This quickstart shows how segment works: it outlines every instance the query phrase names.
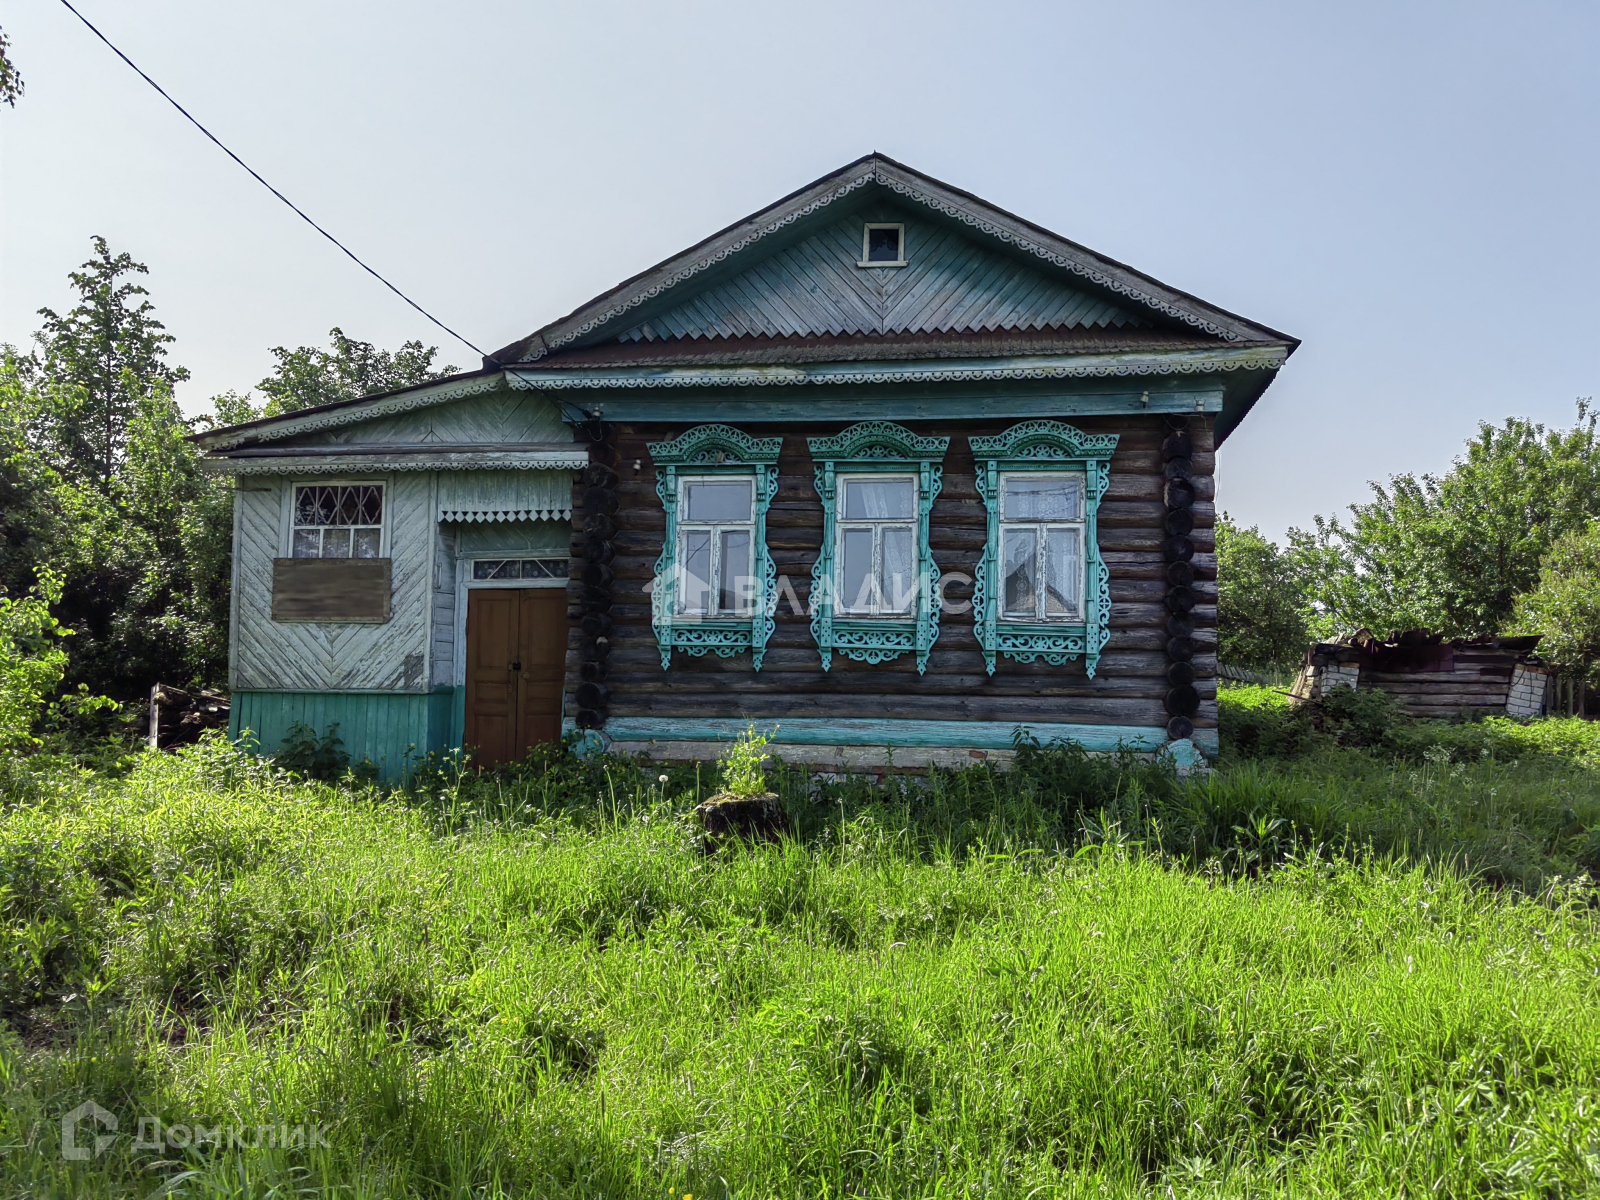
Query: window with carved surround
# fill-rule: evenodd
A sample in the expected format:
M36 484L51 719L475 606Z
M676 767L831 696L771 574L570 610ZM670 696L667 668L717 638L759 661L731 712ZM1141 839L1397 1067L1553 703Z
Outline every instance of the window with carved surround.
M766 544L766 515L777 488L781 438L757 439L724 424L697 425L676 439L647 445L657 469L657 490L667 522L651 592L652 619L664 670L669 668L673 649L698 657L711 652L725 658L750 650L753 668L759 671L775 622L777 591L775 568Z
M978 490L989 513L985 551L976 571L974 609L977 637L991 675L999 653L1026 664L1041 659L1056 666L1082 657L1091 679L1109 635L1109 574L1097 546L1097 509L1109 483L1109 462L1119 439L1116 434L1091 435L1059 422L1040 420L1021 423L994 437L970 437Z
M375 558L382 557L383 485L378 483L331 483L294 486L290 555L294 558Z
M893 422L861 422L834 437L808 439L815 466L815 485L824 507L824 535L820 554L812 570L811 629L826 671L836 653L870 664L915 653L919 673L924 672L938 631L937 567L929 549L929 514L942 486L942 463L950 439L919 436Z

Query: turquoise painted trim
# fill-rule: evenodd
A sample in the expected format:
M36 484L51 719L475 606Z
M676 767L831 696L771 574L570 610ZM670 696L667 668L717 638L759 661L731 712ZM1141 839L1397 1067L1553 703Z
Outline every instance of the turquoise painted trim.
M750 650L753 670L760 671L766 646L774 630L778 598L775 565L767 546L766 521L771 501L776 496L782 438L755 439L727 425L711 424L697 427L670 441L646 444L657 469L656 489L665 513L665 529L651 594L653 625L664 671L669 669L673 649L701 658L710 651L725 658ZM679 472L695 475L727 475L754 480L753 574L757 587L750 618L695 618L676 613L678 494Z
M449 749L452 691L444 690L428 693L242 691L233 693L229 734L236 742L247 728L254 734L254 743L247 748L269 755L279 750L294 721L300 721L321 735L336 721L343 746L353 762L372 761L379 769L379 778L391 782L402 778L410 764L430 752Z
M753 726L774 744L851 746L952 747L983 749L1011 749L1015 730L1026 727L1039 741L1069 740L1079 742L1088 750L1111 751L1121 745L1144 753L1162 749L1168 741L1164 727L1069 723L789 718L766 721L749 718L669 718L612 716L607 722L603 734L612 741L733 741Z
M1283 346L1120 354L1041 355L984 359L663 368L540 369L536 367L507 371L512 386L548 390L746 386L770 387L815 384L862 384L1071 379L1116 376L1154 376L1278 369L1288 356Z
M875 665L914 650L919 674L925 673L932 646L938 635L939 608L934 595L941 574L932 556L929 535L929 514L942 486L942 463L950 438L924 437L891 422L858 422L834 437L807 439L814 460L815 486L825 508L822 547L812 569L811 628L825 672L830 669L833 652ZM915 474L919 480L916 543L918 569L914 615L908 619L835 616L836 580L837 483L839 475L877 474Z
M997 652L1025 664L1041 658L1055 666L1083 656L1088 677L1093 679L1100 653L1109 640L1109 572L1098 548L1097 513L1109 482L1109 463L1120 437L1115 434L1090 435L1062 422L1038 420L1020 423L996 436L969 438L976 469L976 485L988 511L986 547L975 572L974 611L976 637L982 649L989 675L995 672ZM1015 622L1000 619L1001 568L1000 564L1001 474L1007 472L1052 471L1081 473L1085 479L1085 619L1082 624Z
M1074 395L1061 393L974 395L951 389L955 394L939 395L867 396L844 399L753 392L740 398L622 391L581 398L582 405L574 405L569 420L578 421L600 412L611 421L782 423L863 420L917 421L1144 415L1166 413L1217 413L1223 410L1224 392L1142 392Z

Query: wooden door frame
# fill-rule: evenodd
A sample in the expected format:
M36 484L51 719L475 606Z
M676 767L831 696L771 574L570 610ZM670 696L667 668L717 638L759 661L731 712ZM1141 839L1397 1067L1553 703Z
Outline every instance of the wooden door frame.
M552 554L501 554L475 553L465 556L458 554L454 557L456 585L456 606L452 672L454 695L453 711L451 720L453 744L459 748L465 744L465 701L467 662L467 625L468 593L473 590L541 588L566 590L569 581L565 579L517 580L471 580L471 564L475 559L506 558L551 558L560 556ZM563 709L567 689L563 683Z

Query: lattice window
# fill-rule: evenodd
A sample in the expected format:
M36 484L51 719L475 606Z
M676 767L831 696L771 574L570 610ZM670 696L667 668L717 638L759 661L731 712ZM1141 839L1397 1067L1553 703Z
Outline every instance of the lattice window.
M756 439L723 424L695 427L673 441L649 444L648 450L657 467L657 491L667 517L663 545L652 587L652 618L664 669L668 669L673 649L695 656L713 653L725 658L750 650L753 669L760 670L767 643L775 627L777 593L775 568L766 544L766 515L777 486L777 464L782 438Z
M815 484L824 508L824 544L812 572L811 627L826 671L835 652L872 664L915 652L919 672L924 672L938 631L937 581L940 575L929 550L928 515L942 485L942 462L949 438L922 438L901 426L887 422L862 422L831 438L808 439L815 464Z
M1109 461L1118 441L1117 435L1089 435L1058 421L1028 421L994 437L971 437L978 487L989 514L985 552L977 568L974 595L976 631L989 674L994 672L998 653L1022 662L1044 661L1058 665L1082 656L1091 679L1109 635L1109 574L1097 546L1097 508L1109 482Z
M291 537L291 558L377 558L382 556L383 484L315 484L295 487Z
M514 559L477 559L473 561L472 576L474 581L565 580L568 576L569 560L565 558Z

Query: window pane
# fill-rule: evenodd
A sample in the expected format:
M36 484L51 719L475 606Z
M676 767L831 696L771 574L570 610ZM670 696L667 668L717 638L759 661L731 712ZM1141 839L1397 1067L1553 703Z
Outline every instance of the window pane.
M900 261L900 248L901 230L897 228L869 228L867 232L868 238L868 262L891 262Z
M1082 548L1080 531L1073 529L1051 529L1046 531L1046 563L1048 576L1046 590L1046 616L1074 616L1082 613Z
M294 530L291 556L295 558L315 558L320 556L321 530L316 528L309 529L298 529Z
M1003 537L1003 605L1005 614L1026 617L1037 616L1037 588L1036 533L1032 529L1005 530Z
M742 531L723 531L721 550L721 569L719 611L739 613L748 611L752 582L750 576L750 533Z
M703 614L707 612L710 599L711 553L711 532L704 530L688 530L682 534L681 571L679 612Z
M347 528L327 528L323 532L322 558L350 558L351 540L351 531Z
M841 596L839 597L841 611L868 611L871 605L872 559L873 535L871 529L845 529L841 540L840 571Z
M382 487L368 486L355 489L358 494L359 522L368 525L379 525L382 521Z
M887 527L882 532L882 589L884 610L899 613L909 612L913 606L915 581L912 528L907 527Z
M320 489L313 487L296 488L296 495L294 524L304 526L317 524L318 494Z
M473 565L473 579L478 580L487 580L494 578L494 571L502 564L497 560L474 560Z
M315 491L315 509L314 522L318 524L329 525L335 522L337 514L337 489L332 487L317 487Z
M363 558L375 558L380 556L381 531L376 528L362 528L354 530L354 557Z
M914 516L914 483L910 480L876 480L852 479L845 481L844 520L908 519Z
M1049 478L1023 478L1009 477L1005 478L1002 514L1004 520L1080 520L1083 515L1083 480L1081 476L1065 475Z
M705 482L686 484L686 511L684 519L699 522L749 522L753 519L752 510L753 485L751 480Z

